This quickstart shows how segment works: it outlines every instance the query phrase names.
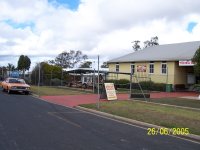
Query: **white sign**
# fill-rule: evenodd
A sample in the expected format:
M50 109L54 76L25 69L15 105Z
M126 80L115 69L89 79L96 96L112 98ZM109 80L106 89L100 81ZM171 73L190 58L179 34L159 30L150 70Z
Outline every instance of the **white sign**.
M113 83L105 83L104 82L107 96L108 101L109 100L117 100L117 97L114 85Z
M183 61L179 61L179 66L194 66L194 63L190 60L181 60Z

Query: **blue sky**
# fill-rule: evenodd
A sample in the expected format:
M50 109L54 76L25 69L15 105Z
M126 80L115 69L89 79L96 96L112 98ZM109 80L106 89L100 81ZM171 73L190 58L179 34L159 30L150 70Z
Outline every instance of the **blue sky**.
M55 7L62 6L66 7L72 10L76 10L78 7L80 3L80 0L49 0L47 1L55 6Z
M187 31L191 33L193 30L195 26L197 26L198 23L196 22L191 22L188 24Z
M42 61L55 58L60 53L65 50L80 50L91 59L96 59L97 54L99 54L102 61L106 61L133 52L131 41L137 40L141 41L141 47L143 47L143 41L149 40L151 37L158 36L160 45L167 44L192 41L196 41L200 39L200 1L198 0L168 0L164 2L156 0L148 1L150 0L17 0L0 0L0 6L1 10L0 17L0 66L9 63L16 65L18 56L22 55L27 55L31 57L33 67L38 61ZM178 7L181 2L182 7ZM159 6L156 10L155 6Z
M7 19L9 20L5 20L4 22L15 29L20 29L18 28L23 29L27 27L31 27L29 28L33 29L35 25L33 22L25 22L19 23L13 21L13 20Z
M62 6L67 8L71 10L77 10L80 3L80 0L49 0L47 1L55 7L57 7ZM23 22L19 23L12 21L14 20L8 19L3 21L10 26L11 26L15 29L23 29L27 27L28 27L32 28L30 29L33 30L35 26L34 22Z

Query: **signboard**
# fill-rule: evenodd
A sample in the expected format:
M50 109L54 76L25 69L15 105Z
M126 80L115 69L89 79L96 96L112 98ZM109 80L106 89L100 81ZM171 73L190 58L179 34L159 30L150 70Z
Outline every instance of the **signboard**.
M183 61L179 61L179 66L194 66L194 63L190 60L181 60Z
M10 73L10 77L17 78L19 78L19 71L13 71Z
M146 65L137 65L137 72L146 72Z
M114 85L113 83L104 83L106 91L108 101L109 100L117 100L117 97Z

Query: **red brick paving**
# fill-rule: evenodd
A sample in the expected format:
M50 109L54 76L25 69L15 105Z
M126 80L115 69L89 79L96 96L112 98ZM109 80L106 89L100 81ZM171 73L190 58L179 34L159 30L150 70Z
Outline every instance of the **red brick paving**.
M57 96L41 96L41 98L47 101L61 105L72 107L82 104L86 104L97 103L98 101L98 95L96 94L86 94L82 95L73 95ZM118 100L127 100L128 98L128 94L122 94L118 95ZM100 100L103 101L108 101L106 100Z
M98 98L97 94L86 94L84 95L74 95L56 96L41 96L41 98L47 101L61 105L66 106L73 107L78 105L83 104L97 103L98 99ZM173 92L169 93L165 92L157 92L155 93L151 93L150 97L153 98L159 98L172 97L176 97L193 96L198 96L199 94L200 93L190 92ZM118 100L126 100L130 97L129 96L128 94L118 94ZM107 101L105 100L100 100L103 101Z

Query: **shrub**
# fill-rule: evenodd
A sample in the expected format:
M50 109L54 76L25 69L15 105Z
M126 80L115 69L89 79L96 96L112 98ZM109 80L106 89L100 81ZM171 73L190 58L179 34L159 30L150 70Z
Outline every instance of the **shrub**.
M194 90L198 92L200 92L200 84L195 84L194 86Z
M142 81L141 80L140 85L143 90L152 91L165 91L166 89L166 84L164 83L156 83L152 81ZM118 80L107 80L104 82L114 83L117 88L125 88L129 89L130 87L130 81L126 79L122 79ZM137 83L133 83L131 84L132 88L133 89L140 90L139 84Z
M155 83L151 81L143 81L139 83L141 84L140 85L143 90L156 91L165 91L166 89L166 84L162 83ZM132 89L135 89L140 90L139 84L137 83L132 83ZM130 88L130 84L128 84L127 83L126 88Z
M130 81L126 79L122 79L118 80L107 80L104 82L114 83L116 87L117 88L126 88L127 85Z
M53 78L55 79L51 79L51 82L52 86L59 86L61 84L61 80L57 78Z
M151 88L151 91L166 91L166 84L164 83L155 83L151 86L150 90Z
M104 82L108 82L118 84L126 84L130 82L129 80L125 79L116 80L114 79L110 79L112 80L107 80Z

